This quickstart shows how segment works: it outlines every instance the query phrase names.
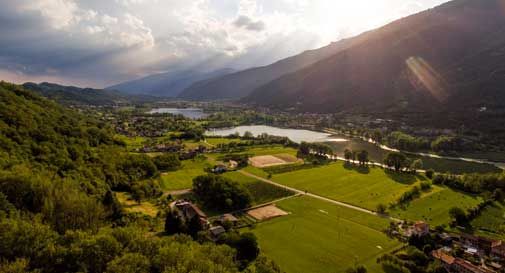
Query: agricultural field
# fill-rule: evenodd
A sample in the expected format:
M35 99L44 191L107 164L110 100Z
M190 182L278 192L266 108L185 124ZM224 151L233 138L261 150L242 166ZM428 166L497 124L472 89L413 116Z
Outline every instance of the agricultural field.
M125 142L129 151L143 147L143 144L147 139L143 137L129 137L121 135L116 135L116 138Z
M505 240L505 205L498 203L493 203L493 204L485 208L479 216L470 223L473 228L475 233L479 235L492 237L500 239Z
M219 138L211 137L213 138L207 137L206 136L205 141L212 146L216 146L220 144L228 144L232 142L239 143L244 142L242 139L238 138Z
M192 187L192 182L195 177L206 174L204 168L211 165L204 159L196 159L194 160L190 160L182 161L182 168L174 172L168 172L161 175L161 185L164 190L169 191L188 189Z
M396 201L403 193L407 191L414 185L427 178L423 176L417 176L405 174L399 174L391 172L387 172L380 168L356 169L352 167L346 167L341 162L319 167L273 175L272 180L278 183L304 191L320 195L332 199L344 202L371 210L375 210L378 204L383 204L387 205Z
M275 186L255 179L244 175L238 172L229 172L222 175L245 186L250 191L253 198L253 205L257 205L262 204L293 195L294 193L288 190L281 188Z
M491 164L485 164L473 162L458 160L445 159L439 158L424 157L409 155L408 156L413 159L417 159L420 158L423 162L423 169L432 169L437 172L443 172L441 173L449 172L455 174L476 173L480 173L501 172L501 169Z
M456 206L466 210L474 207L483 201L481 197L476 197L463 193L452 190L452 189L435 186L431 192L424 195L420 198L412 201L406 208L407 209L396 208L390 212L392 216L402 219L412 220L414 221L419 220L423 220L434 226L450 223L449 210Z
M288 273L296 273L343 272L356 263L365 265L369 272L382 272L380 266L376 263L376 259L383 254L387 253L401 246L400 242L388 238L381 230L385 229L390 222L386 219L353 210L308 197L296 197L276 203L278 207L290 214L263 222L250 230L258 237L263 253L278 263L282 269Z

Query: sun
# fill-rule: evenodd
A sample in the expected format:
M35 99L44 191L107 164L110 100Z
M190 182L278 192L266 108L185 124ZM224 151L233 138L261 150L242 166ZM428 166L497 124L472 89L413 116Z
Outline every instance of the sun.
M378 27L388 22L391 17L391 8L387 1L353 0L320 0L318 1L314 1L316 11L315 14L319 31L321 35L333 35L333 37L343 31L348 33L350 35L354 35L367 30Z

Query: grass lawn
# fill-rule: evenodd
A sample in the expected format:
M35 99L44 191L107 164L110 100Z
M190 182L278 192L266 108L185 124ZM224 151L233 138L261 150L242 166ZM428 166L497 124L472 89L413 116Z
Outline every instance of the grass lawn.
M421 176L416 176L404 174L389 173L380 168L369 168L368 171L360 171L355 169L344 167L343 163L339 162L321 167L301 170L297 171L273 175L272 180L281 184L302 190L306 190L312 193L365 208L375 210L378 204L383 204L387 205L393 202L405 192L422 179L427 179Z
M122 135L116 135L117 138L125 142L127 146L128 150L130 150L130 151L134 149L141 148L143 147L143 141L144 143L147 139L143 137L129 137Z
M269 202L285 197L295 194L293 192L275 186L255 179L244 175L238 172L229 172L222 175L232 180L242 184L248 189L253 197L253 205L257 205Z
M238 138L210 138L208 137L204 140L206 140L206 142L210 144L215 146L219 144L228 144L232 142L239 143L240 143L244 141Z
M204 169L209 163L205 160L201 160L197 159L193 160L182 161L182 167L179 171L164 173L161 177L161 185L163 189L169 191L173 190L177 190L188 189L192 187L192 182L194 178L201 175L205 175Z
M472 221L471 224L474 229L475 233L483 236L487 236L505 240L505 205L498 203L493 203L493 205L489 206L482 211L481 215Z
M290 215L270 220L259 224L250 230L258 237L262 252L279 264L283 271L291 273L343 272L356 263L365 265L369 272L382 272L380 266L376 264L376 258L383 254L387 253L400 246L399 242L389 238L380 231L388 226L388 220L346 208L308 197L296 197L277 203L278 207L290 213Z
M431 193L427 194L422 197L411 202L405 210L398 208L391 211L391 215L398 218L412 220L423 220L434 226L445 224L449 224L450 220L449 213L450 209L457 206L465 210L476 206L483 201L482 198L469 195L446 188L435 186L434 187Z
M423 169L432 169L438 172L443 172L441 173L449 172L454 174L475 173L480 173L501 172L502 170L494 165L458 160L443 159L439 158L423 157L409 155L410 158L421 158L423 162Z
M130 194L125 192L116 192L116 196L118 200L121 204L127 213L140 213L153 217L153 218L157 216L159 210L155 205L148 201L144 201L140 203L140 204L133 200L131 198Z

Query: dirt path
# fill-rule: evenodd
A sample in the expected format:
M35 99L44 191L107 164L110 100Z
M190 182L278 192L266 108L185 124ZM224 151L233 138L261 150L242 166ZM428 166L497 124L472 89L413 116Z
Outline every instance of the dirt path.
M289 190L301 195L305 195L314 198L327 202L340 206L352 209L358 211L389 219L390 220L398 222L402 220L395 218L379 214L370 210L345 203L341 202L331 199L318 195L310 193L286 186L275 182L271 180L260 177L242 170L238 171L247 176L273 185L282 188Z

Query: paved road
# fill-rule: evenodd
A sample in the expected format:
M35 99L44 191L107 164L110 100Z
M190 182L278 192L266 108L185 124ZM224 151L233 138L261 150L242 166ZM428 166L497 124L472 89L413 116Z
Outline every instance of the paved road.
M304 195L321 200L327 202L344 207L352 209L358 211L389 219L393 221L402 221L399 219L379 214L370 210L359 207L331 199L318 195L310 193L293 188L280 184L268 179L263 178L242 170L238 171L247 176L276 186L282 188L292 191L298 194Z

